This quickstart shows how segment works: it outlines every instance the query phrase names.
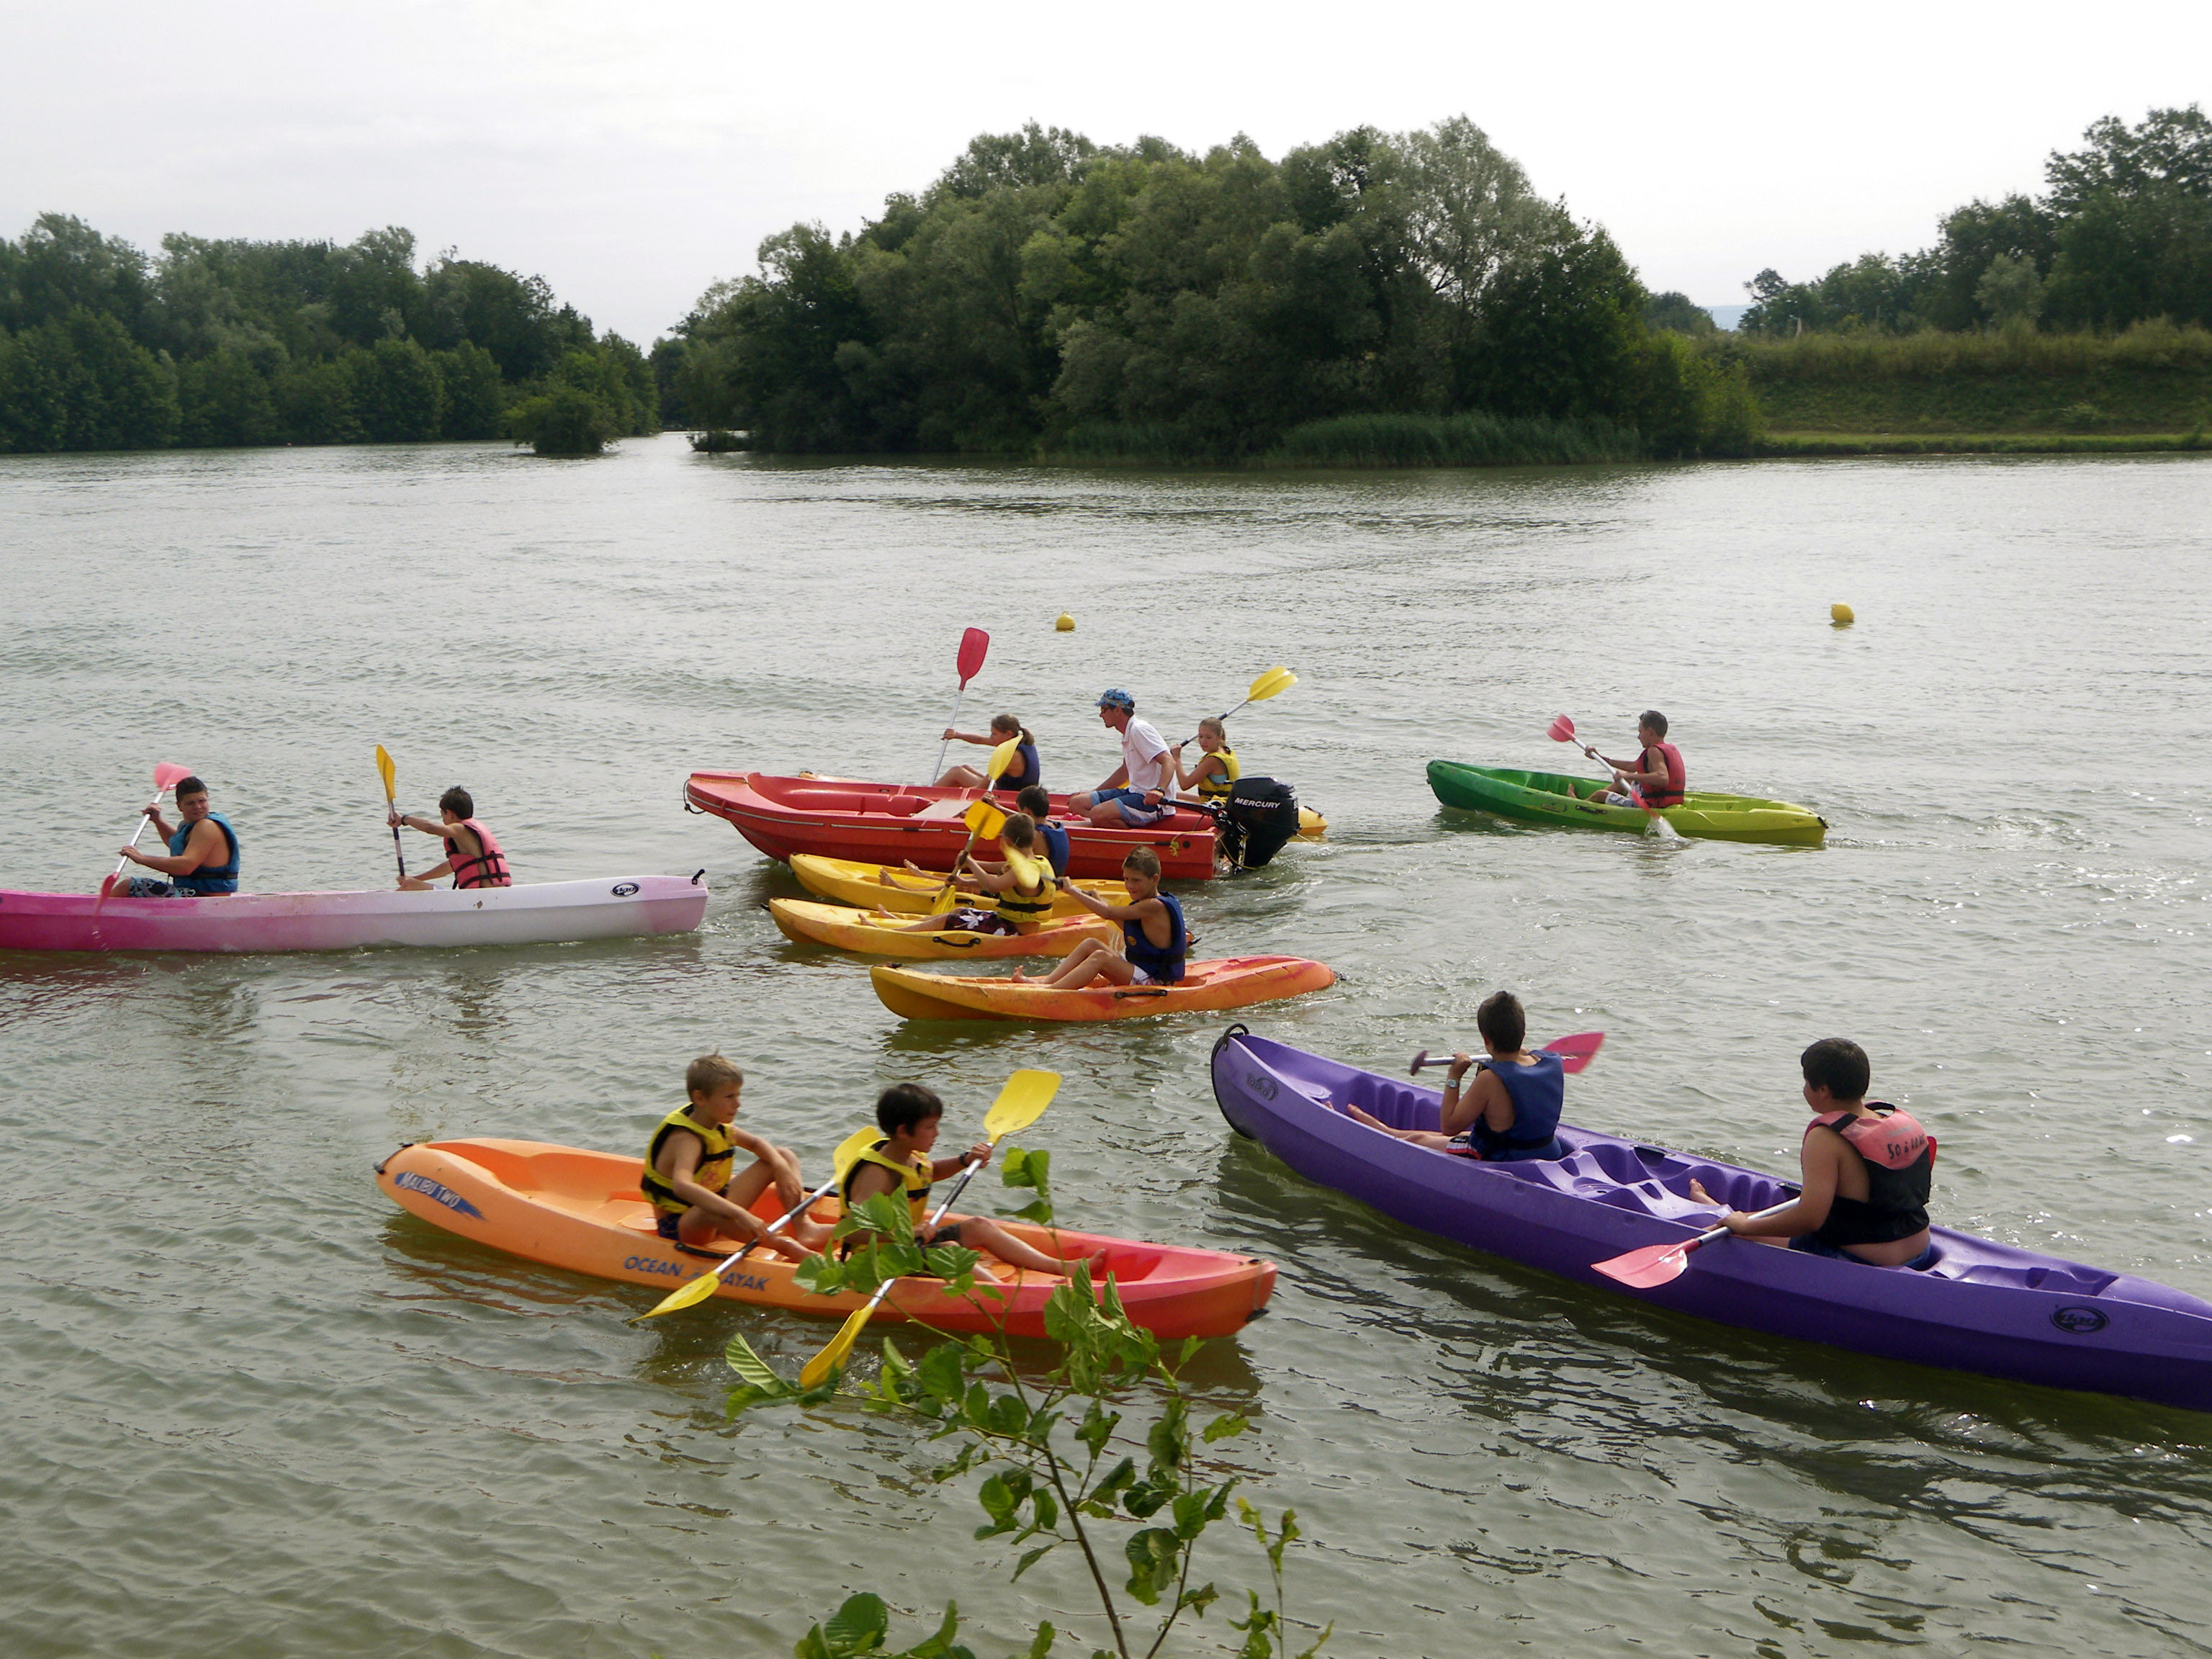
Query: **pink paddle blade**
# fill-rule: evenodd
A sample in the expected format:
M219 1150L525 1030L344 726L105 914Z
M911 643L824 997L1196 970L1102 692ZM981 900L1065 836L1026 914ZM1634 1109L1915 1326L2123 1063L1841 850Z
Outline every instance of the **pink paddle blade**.
M1632 1288L1654 1288L1674 1280L1686 1271L1688 1255L1695 1241L1686 1241L1673 1245L1654 1244L1594 1265L1594 1270Z
M1570 1074L1577 1073L1587 1066L1601 1048L1605 1040L1605 1033L1593 1031L1566 1036L1543 1045L1543 1050L1559 1054L1563 1060L1563 1070Z
M161 763L154 768L154 781L157 793L166 790L192 774L190 767L171 763Z
M963 688L979 672L984 662L989 642L989 635L981 629L969 628L963 634L958 653L957 665L958 679Z
M1571 743L1577 740L1575 726L1571 719L1563 714L1555 718L1549 728L1548 734L1553 740L1563 743Z

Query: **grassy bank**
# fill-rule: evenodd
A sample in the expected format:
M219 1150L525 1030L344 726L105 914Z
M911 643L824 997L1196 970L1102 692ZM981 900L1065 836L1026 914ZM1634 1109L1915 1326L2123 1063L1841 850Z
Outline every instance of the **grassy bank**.
M1942 454L2040 454L2212 452L2212 437L2200 428L2180 434L1933 433L1787 431L1768 432L1755 443L1753 454L1763 457Z
M1743 365L1771 434L1759 448L1774 453L1777 442L1828 434L1887 445L1913 437L1952 448L2012 436L2127 439L2132 441L2070 446L2084 449L2184 447L2182 437L2212 423L2212 331L2151 322L2115 336L2035 334L1809 335L1794 339L1720 338L1702 347Z

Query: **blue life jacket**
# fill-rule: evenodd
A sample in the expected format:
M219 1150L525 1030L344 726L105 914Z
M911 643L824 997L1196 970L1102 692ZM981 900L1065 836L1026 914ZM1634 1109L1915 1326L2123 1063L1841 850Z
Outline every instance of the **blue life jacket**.
M1512 1161L1561 1158L1567 1154L1556 1140L1556 1130L1564 1105L1564 1070L1559 1054L1540 1052L1534 1065L1484 1061L1480 1067L1498 1077L1514 1106L1515 1120L1511 1129L1501 1134L1480 1117L1469 1131L1469 1143L1486 1161Z
M172 884L179 895L210 896L236 893L240 865L239 840L222 815L210 811L206 817L221 828L228 843L228 857L227 864L211 868L204 865L191 873L171 877ZM182 857L194 824L182 824L167 841L171 856Z
M1041 781L1041 765L1035 744L1024 743L1018 744L1012 763L993 787L995 791L1014 793Z
M1164 984L1179 982L1182 978L1188 938L1179 900L1164 893L1158 896L1170 915L1172 932L1170 943L1164 949L1152 943L1140 920L1125 920L1121 924L1125 936L1125 957L1132 965L1143 969L1152 982Z
M1051 823L1040 823L1036 828L1042 840L1047 857L1055 878L1066 878L1071 851L1070 836L1065 828Z

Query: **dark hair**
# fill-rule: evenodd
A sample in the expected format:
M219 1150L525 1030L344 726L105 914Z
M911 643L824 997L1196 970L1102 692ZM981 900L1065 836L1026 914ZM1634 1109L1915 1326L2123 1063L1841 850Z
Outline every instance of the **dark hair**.
M1662 739L1666 737L1668 728L1668 721L1664 714L1656 710L1647 710L1639 716L1639 724L1649 726Z
M876 1119L880 1130L887 1136L914 1128L931 1119L943 1116L944 1104L934 1091L919 1084L905 1083L888 1088L879 1096L876 1107Z
M1152 847L1140 845L1131 849L1125 856L1121 865L1125 871L1133 871L1142 877L1157 882L1160 878L1162 866L1158 854Z
M447 789L440 798L438 804L441 809L452 811L463 819L473 817L473 800L468 791L459 787Z
M1526 1037L1526 1017L1522 1005L1512 993L1501 990L1486 998L1478 1009L1476 1018L1477 1029L1488 1045L1502 1052L1519 1052Z
M198 775L188 775L175 785L173 793L174 799L179 802L187 794L205 794L209 793L208 787Z
M1035 747L1036 738L1014 714L1002 714L992 717L991 726L994 731L1011 731L1018 733L1019 742Z
M1016 805L1036 821L1040 823L1051 813L1050 796L1040 784L1024 786L1016 795Z
M1825 1088L1832 1098L1844 1102L1863 1100L1870 1085L1870 1063L1863 1049L1851 1040L1834 1037L1817 1041L1805 1049L1800 1058L1804 1081L1810 1086Z

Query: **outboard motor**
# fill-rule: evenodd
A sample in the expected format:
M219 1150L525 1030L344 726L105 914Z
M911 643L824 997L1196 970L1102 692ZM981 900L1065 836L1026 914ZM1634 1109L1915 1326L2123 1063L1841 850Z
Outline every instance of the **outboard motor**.
M1299 811L1292 786L1267 777L1244 777L1235 782L1226 805L1212 809L1219 823L1220 850L1234 867L1243 869L1263 867L1298 830Z

